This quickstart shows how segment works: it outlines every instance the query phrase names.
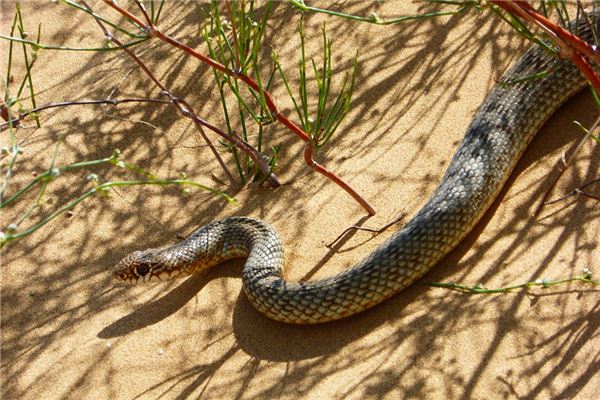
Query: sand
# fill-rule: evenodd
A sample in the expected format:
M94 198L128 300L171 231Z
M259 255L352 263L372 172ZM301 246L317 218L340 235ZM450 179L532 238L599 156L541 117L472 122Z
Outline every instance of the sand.
M118 260L133 250L174 242L209 221L232 215L247 215L267 220L282 234L289 260L287 277L292 280L318 279L340 272L370 252L404 222L383 233L353 232L331 250L325 246L350 226L380 227L404 215L405 222L430 196L476 110L504 71L527 46L489 11L378 27L309 13L305 20L309 55L321 54L321 24L326 20L338 72L347 69L358 48L360 69L351 113L317 159L344 178L376 207L378 214L370 219L346 193L302 164L302 143L276 123L267 127L268 145L281 145L277 173L284 185L277 190L253 183L236 194L237 207L196 188L186 197L177 188L123 187L80 203L71 217L61 216L31 235L2 249L2 399L57 399L61 398L138 399L173 398L253 399L490 398L592 399L600 389L600 298L598 289L576 283L499 295L472 296L426 285L439 281L498 287L544 278L559 279L580 274L585 267L600 275L600 207L595 199L575 195L534 212L557 176L562 153L569 154L583 136L571 121L577 120L590 127L597 113L587 90L574 98L549 121L527 151L498 200L466 240L418 283L376 308L343 321L316 326L289 326L271 321L255 311L241 290L241 261L231 262L183 281L124 289L113 286L110 270ZM106 157L119 148L123 158L161 177L172 178L183 172L197 182L223 189L210 175L224 176L191 123L166 106L134 104L107 108L92 106L55 109L41 114L42 128L34 130L31 118L17 134L23 153L7 193L13 193L50 166L56 140L60 140L56 165ZM96 53L47 51L41 51L33 71L38 104L65 100L157 96L157 90L122 52ZM196 113L217 125L224 126L211 70L156 41L135 49L163 81L195 107ZM29 1L23 4L28 31L42 23L44 43L77 46L101 46L101 33L91 18L62 4ZM49 185L43 206L32 214L31 223L92 187L86 176L94 171L102 181L137 178L133 173L114 167L100 167L62 175ZM299 43L295 29L299 14L285 3L277 3L265 40L265 64L272 48L290 71L295 69ZM598 177L599 149L589 140L551 193L553 200ZM181 2L167 2L162 28L184 42L205 51L197 34L199 7ZM349 3L342 9L365 16L374 10L384 17L432 10L421 3L398 2L372 5ZM19 218L36 198L32 194L2 212L2 228ZM296 118L281 82L272 90L283 113ZM2 1L2 34L9 32L14 4ZM22 62L13 72L17 83L23 76ZM98 4L96 8L119 22L119 18ZM5 66L7 42L1 42L1 57ZM588 189L599 196L598 184Z

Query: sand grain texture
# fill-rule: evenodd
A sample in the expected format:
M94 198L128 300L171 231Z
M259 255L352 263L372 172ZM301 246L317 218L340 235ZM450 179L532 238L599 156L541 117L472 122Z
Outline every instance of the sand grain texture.
M320 54L322 21L327 21L337 66L349 68L354 51L359 50L360 72L351 113L320 160L359 190L378 209L378 215L365 221L363 211L342 191L322 177L308 171L301 159L302 144L276 123L268 126L269 145L281 145L279 177L285 184L278 190L252 185L237 195L239 206L229 206L221 199L196 190L187 198L174 188L127 188L80 204L71 218L59 218L36 233L2 250L2 399L112 398L117 399L192 398L228 399L309 398L377 399L382 398L593 398L600 389L600 297L597 290L575 284L503 295L471 296L426 286L429 281L453 281L497 287L546 277L555 279L578 274L586 267L600 275L598 239L600 208L593 199L578 196L544 208L538 217L531 216L557 173L555 164L582 136L570 122L576 118L589 127L597 114L587 91L575 97L550 120L518 165L505 190L471 235L423 280L384 304L350 319L314 327L287 326L268 320L254 310L241 291L241 262L230 262L205 274L170 283L126 289L113 288L109 270L127 252L170 242L207 222L231 215L249 215L270 221L283 236L289 258L288 279L316 279L337 273L369 253L390 234L356 232L331 251L323 245L354 223L377 228L402 215L413 215L433 190L478 107L501 74L526 46L492 13L470 14L409 22L398 26L378 27L310 14L305 17L310 56ZM62 136L58 164L105 157L118 148L125 159L166 178L185 171L190 178L214 187L208 172L221 173L192 124L165 106L123 105L115 108L79 107L42 113L43 128L18 131L19 140L26 151L12 184L13 191L30 181L32 172L48 169L53 143ZM88 98L155 96L157 91L122 52L86 53L42 51L33 72L39 103ZM156 41L135 49L161 79L196 108L196 113L218 125L223 123L211 70ZM23 4L29 29L42 21L45 43L79 46L101 44L101 33L91 18L64 5L28 1ZM299 43L295 30L299 14L284 3L277 3L267 32L265 62L273 48L288 69L295 69ZM196 28L200 6L182 2L168 2L162 27L184 42L203 50ZM89 188L85 175L95 171L103 179L134 179L123 170L106 168L66 175L52 184L47 195L54 203L44 206L38 216ZM558 184L554 198L598 177L600 153L590 140ZM425 5L391 2L373 5L382 17L428 11ZM295 118L281 82L273 90L282 111ZM11 223L30 203L24 202L2 214L1 227ZM2 1L2 33L8 32L12 19L12 3ZM344 9L364 16L375 9L353 2ZM1 42L0 58L6 61L7 42Z

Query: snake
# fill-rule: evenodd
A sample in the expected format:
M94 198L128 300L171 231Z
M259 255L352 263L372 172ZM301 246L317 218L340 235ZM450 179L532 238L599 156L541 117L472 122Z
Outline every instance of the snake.
M265 316L280 322L294 324L316 324L340 319L362 312L388 299L418 280L447 255L468 235L497 197L521 156L543 124L563 103L586 85L586 80L572 63L558 58L540 46L534 45L524 53L506 73L484 101L473 119L437 187L421 209L401 228L375 250L355 265L333 276L318 280L293 282L285 279L285 259L282 241L273 227L264 221L244 216L235 216L200 227L184 240L178 243L131 253L115 265L112 276L118 281L124 283L158 282L199 272L233 258L246 258L242 274L243 290L254 307ZM580 20L577 25L578 35L587 42L593 43L592 26Z

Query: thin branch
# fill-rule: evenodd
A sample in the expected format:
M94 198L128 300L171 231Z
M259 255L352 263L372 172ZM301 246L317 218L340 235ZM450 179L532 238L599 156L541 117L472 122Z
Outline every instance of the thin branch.
M583 189L596 183L600 182L600 178L589 182L585 184L558 198L552 200L546 201L541 205L547 205L556 203L564 200L572 196L577 195L581 195L600 201L600 197L591 194L583 191Z
M398 223L403 219L404 219L405 215L401 215L401 216L392 221L380 228L371 228L354 225L347 228L341 233L331 242L325 245L326 247L331 248L347 233L352 230L358 230L370 232L378 234L383 232L392 226Z
M153 24L151 19L147 12L146 11L145 6L138 0L136 0L136 5L137 3L138 7L144 16L146 20L148 26L150 26Z
M97 14L85 7L71 0L61 0L63 3L87 13L100 20L114 29L119 31L133 38L142 38L147 39L146 33L141 35L132 33L123 28L118 24L114 23L98 14Z
M121 45L117 47L97 47L83 48L63 46L47 45L28 40L10 36L0 34L0 38L29 45L36 49L62 50L67 51L88 51L92 52L107 51L113 51L135 46L144 42L148 40L148 36L142 39L132 41Z
M158 103L167 104L171 104L171 102L167 100L143 98L126 98L122 99L91 100L66 101L64 102L51 103L23 112L16 117L4 123L0 124L0 131L7 129L11 123L14 125L20 122L29 115L49 109L60 107L65 107L79 105L102 104L108 104L115 105L123 103L138 102Z
M386 20L381 18L374 12L373 12L371 17L364 17L320 8L306 5L304 0L290 0L291 5L303 11L309 11L317 13L322 13L361 22L371 23L377 25L387 25L396 24L407 21L441 16L454 15L459 13L470 7L474 6L478 7L476 2L468 0L461 2L452 2L452 4L459 5L461 6L455 11L443 11L412 15L402 16Z
M313 147L312 142L309 142L305 148L304 153L304 158L307 165L317 172L325 176L342 188L364 208L370 216L376 215L376 212L372 205L365 199L361 196L351 187L334 173L330 171L315 161L313 157Z
M135 16L124 9L120 7L112 0L104 0L105 4L106 3L120 13L129 20L133 22L138 26L141 31L147 31L147 27L146 24ZM82 0L82 4L84 4L90 11L92 10L86 2ZM100 20L97 17L96 20Z
M101 193L110 188L128 186L151 185L157 185L162 186L175 184L178 185L189 185L197 187L219 194L225 198L232 204L236 201L225 194L203 185L193 181L182 179L165 180L146 180L124 181L110 181L99 184L68 204L52 212L45 218L36 224L24 230L14 234L10 232L0 232L0 248L11 241L22 238L31 234L57 217L61 214L70 210L89 197L97 193Z
M535 281L499 288L489 289L480 284L472 287L460 284L449 282L437 282L429 283L430 286L444 288L470 294L484 294L507 293L517 289L527 289L531 287L539 287L546 288L572 282L578 282L595 286L600 286L600 280L592 280L592 273L588 270L584 270L583 274L576 276L559 280L539 279Z
M593 199L597 201L600 201L600 196L597 196L586 192L580 191L576 194L580 195Z

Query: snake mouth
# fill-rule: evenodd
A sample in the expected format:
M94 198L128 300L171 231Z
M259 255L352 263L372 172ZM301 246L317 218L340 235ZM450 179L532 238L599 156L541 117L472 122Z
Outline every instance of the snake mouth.
M148 273L145 275L140 275L133 272L128 268L115 268L112 273L115 283L126 286L131 286L139 284L159 283L165 281L185 275L185 274L178 270L174 270L169 272L164 271L159 273Z
M125 271L118 271L114 270L112 274L113 280L115 284L117 284L127 286L133 285L137 283L138 279L133 276L128 276L123 272Z
M124 264L120 263L113 268L112 275L113 281L117 284L130 286L135 284L145 282L144 276L139 275L127 265L122 265Z

